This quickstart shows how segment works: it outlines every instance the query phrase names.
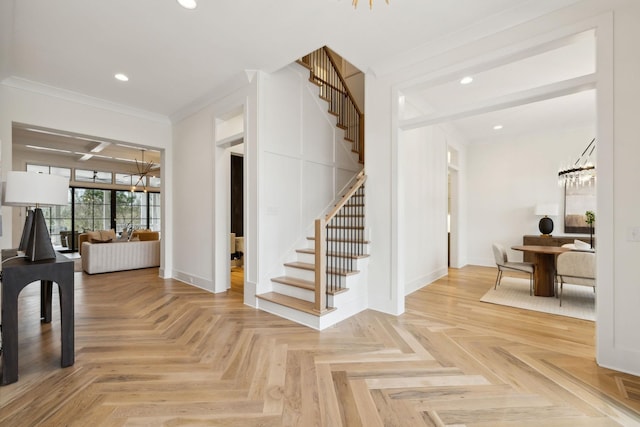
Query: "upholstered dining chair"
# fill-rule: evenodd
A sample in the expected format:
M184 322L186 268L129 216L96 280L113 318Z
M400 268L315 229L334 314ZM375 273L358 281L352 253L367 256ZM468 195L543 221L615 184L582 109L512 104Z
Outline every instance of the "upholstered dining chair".
M559 293L560 307L562 304L563 284L567 283L585 286L592 286L595 293L596 279L596 256L594 252L578 251L569 251L558 255L556 263L556 274L559 285Z
M498 273L494 287L495 290L501 281L503 270L524 272L529 274L530 288L530 295L533 295L533 279L535 268L535 264L528 262L517 262L508 260L507 252L501 244L493 243L492 246L495 261L498 268Z

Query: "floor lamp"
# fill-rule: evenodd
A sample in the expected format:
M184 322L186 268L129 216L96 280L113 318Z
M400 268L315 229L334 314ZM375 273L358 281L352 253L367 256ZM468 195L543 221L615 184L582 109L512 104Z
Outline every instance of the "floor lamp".
M26 258L32 261L46 260L56 258L56 253L53 247L44 215L41 208L46 206L67 205L69 182L68 178L61 176L22 171L7 171L3 205L13 206L34 207L36 208L28 211L18 251L24 251Z

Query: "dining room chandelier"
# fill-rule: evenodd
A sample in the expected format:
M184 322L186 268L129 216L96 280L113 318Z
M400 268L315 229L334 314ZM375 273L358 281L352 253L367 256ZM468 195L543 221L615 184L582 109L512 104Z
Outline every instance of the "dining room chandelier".
M353 8L357 8L358 4L358 0L352 0L352 5L355 7ZM372 9L373 4L373 0L369 0L370 9ZM389 0L385 0L386 3L389 4Z
M582 153L574 163L560 169L558 173L559 184L566 186L575 186L577 187L594 185L596 177L596 166L592 159L592 156L596 147L596 139L593 138Z
M131 192L135 191L139 184L143 183L142 184L143 191L146 193L147 191L146 185L147 177L150 173L156 166L152 161L145 162L144 158L144 154L146 150L141 149L141 162L136 157L135 161L138 179L135 185L132 185Z

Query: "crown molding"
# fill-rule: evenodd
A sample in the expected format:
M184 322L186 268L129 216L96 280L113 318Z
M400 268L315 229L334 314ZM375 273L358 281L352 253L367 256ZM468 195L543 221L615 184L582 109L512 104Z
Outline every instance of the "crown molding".
M447 52L466 45L473 41L478 40L509 29L576 3L582 0L531 0L526 3L488 17L453 33L435 39L418 47L405 52L385 59L377 63L372 64L371 69L377 75L382 77L394 74L400 70L410 67Z
M163 115L108 101L98 98L76 92L56 87L14 76L1 80L0 85L26 91L85 105L101 109L136 117L147 120L165 124L171 124L169 117Z

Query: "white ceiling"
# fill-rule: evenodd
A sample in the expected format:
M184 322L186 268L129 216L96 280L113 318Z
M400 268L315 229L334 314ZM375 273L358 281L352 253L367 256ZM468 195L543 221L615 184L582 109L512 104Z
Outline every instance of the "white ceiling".
M196 10L184 10L175 0L118 0L98 1L76 0L3 0L0 5L0 81L17 83L28 81L83 94L116 104L172 118L176 118L217 91L243 78L245 70L259 69L270 72L287 65L309 52L326 44L361 70L383 73L400 61L406 61L415 50L434 46L443 49L465 37L480 37L490 32L516 24L575 2L577 0L391 0L389 6L382 0L375 0L372 11L365 0L355 10L349 0L200 0ZM456 100L461 95L475 100L500 90L511 91L524 83L539 84L531 79L545 75L552 67L526 70L515 66L502 71L515 78L522 72L522 80L510 80L487 73L477 77L466 93L455 94L462 89L452 83L436 88L419 88L412 96L424 98L422 103L440 111L447 108L446 99ZM465 119L456 124L473 135L473 120ZM112 77L119 72L127 74L131 80L123 84ZM553 73L566 73L564 62ZM550 55L547 64L558 60Z
M517 60L469 74L474 80L469 84L460 84L460 76L435 84L416 85L403 91L407 107L402 119L414 119L418 117L440 117L455 128L470 143L482 143L544 130L548 131L595 124L596 119L594 79L595 73L595 32L588 31L558 42L546 49L537 50ZM497 125L503 126L498 131L493 128Z

